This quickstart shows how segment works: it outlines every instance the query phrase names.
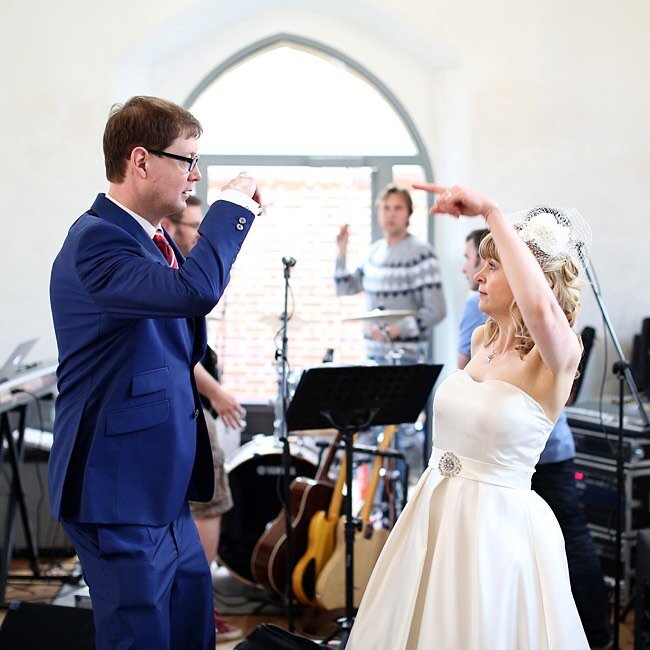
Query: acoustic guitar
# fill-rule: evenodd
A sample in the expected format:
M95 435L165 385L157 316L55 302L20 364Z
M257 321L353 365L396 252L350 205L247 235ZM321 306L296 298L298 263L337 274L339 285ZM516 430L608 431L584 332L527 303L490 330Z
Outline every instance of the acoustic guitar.
M332 499L333 483L327 477L330 466L335 456L341 436L339 431L314 479L299 477L292 482L290 488L290 496L291 526L293 533L294 558L301 557L305 552L307 545L309 524L315 513L326 508ZM287 542L285 522L285 509L283 508L277 516L267 527L256 543L251 558L251 572L254 580L259 584L267 586L283 597L286 590Z
M382 528L376 530L370 520L383 461L382 457L376 456L363 507L360 513L361 529L355 533L354 552L354 584L353 593L354 607L359 607L369 579L378 558L389 535L389 531ZM329 611L345 607L345 516L341 516L338 523L335 549L316 580L315 600L318 607ZM392 425L385 428L382 438L379 442L378 449L384 451L389 448L391 440L398 428Z
M309 523L307 549L295 566L292 576L293 591L298 601L305 605L315 606L315 590L316 580L323 567L334 551L337 526L340 517L346 467L345 457L340 466L337 480L328 509L316 512Z

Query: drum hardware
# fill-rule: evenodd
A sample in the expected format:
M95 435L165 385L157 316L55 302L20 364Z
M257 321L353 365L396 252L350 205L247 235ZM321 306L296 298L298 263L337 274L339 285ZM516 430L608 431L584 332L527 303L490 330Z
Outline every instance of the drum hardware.
M292 257L282 257L284 284L284 308L282 314L282 343L281 350L276 350L276 360L280 351L281 367L281 395L280 440L282 444L282 465L284 469L282 494L284 502L285 514L286 553L285 584L286 615L289 632L294 632L293 611L293 590L291 577L294 557L294 538L292 526L291 497L291 478L290 474L291 462L290 442L288 437L287 416L288 399L287 388L288 360L288 334L287 330L290 317L288 310L288 298L290 287L291 268L295 266L296 260Z
M283 364L278 354L274 364L277 376L278 391L275 400L270 400L274 407L273 434L278 438L282 437L283 401L283 387L282 372ZM289 403L294 394L302 373L302 368L290 368L287 373L285 381L287 397Z
M386 310L381 308L377 308L364 313L342 319L345 322L368 321L376 321L380 322L388 320L393 320L410 316L416 316L418 311L412 310Z
M403 310L387 310L380 307L358 315L349 317L343 319L344 322L375 322L383 334L389 347L385 357L389 364L394 365L399 365L405 354L405 349L396 346L390 334L388 321L393 321L398 319L417 315L417 311L405 309Z
M259 322L272 327L274 331L280 331L283 326L283 315L271 314L265 314L257 320ZM313 324L312 322L294 314L291 314L288 319L294 328L299 329Z
M390 334L389 326L381 321L378 326L384 335L389 347L385 357L388 361L390 365L399 365L405 354L405 350L402 348L397 348L394 343L393 339Z

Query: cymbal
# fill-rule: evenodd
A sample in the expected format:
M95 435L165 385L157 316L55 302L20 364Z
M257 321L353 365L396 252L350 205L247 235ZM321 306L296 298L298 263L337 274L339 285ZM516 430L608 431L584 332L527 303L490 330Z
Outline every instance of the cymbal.
M378 321L402 318L416 315L418 311L412 310L386 310L374 309L365 313L343 319L344 322L359 321Z
M276 330L282 327L283 323L282 314L265 314L257 320L260 322L270 326ZM313 323L293 314L289 320L289 328L298 327L298 328L312 324Z

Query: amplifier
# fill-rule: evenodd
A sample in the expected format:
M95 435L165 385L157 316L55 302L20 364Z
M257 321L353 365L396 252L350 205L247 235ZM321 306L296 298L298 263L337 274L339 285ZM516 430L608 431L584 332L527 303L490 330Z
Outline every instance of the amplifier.
M605 424L601 425L597 416L597 411L591 411L591 416L587 415L588 411L575 407L566 407L566 411L568 422L574 437L577 453L593 459L601 459L615 465L618 429L616 427ZM650 467L650 430L642 427L626 424L623 431L623 453L626 464Z
M644 530L638 532L636 565L635 608L635 618L634 635L635 641L634 650L650 650L650 530Z
M575 442L576 452L583 457L614 465L616 464L616 447L618 443L616 434L610 432L606 433L600 430L587 429L577 425L573 419L569 421ZM650 438L629 437L623 436L623 454L626 465L633 466L650 467Z
M594 430L606 430L610 433L616 434L619 420L618 405L612 403L592 400L579 402L564 408L570 425L574 423ZM630 437L650 437L650 427L645 425L643 421L636 402L628 402L624 404L623 427L625 434ZM650 416L650 403L643 403L646 416Z
M600 560L607 583L613 588L615 581L615 531L590 524L588 528L594 543L596 552ZM631 599L634 589L637 545L637 532L623 536L621 553L622 561L621 601L624 605Z
M576 473L575 471L576 484L581 494L583 506L589 523L607 530L615 528L616 488L616 466L609 463L597 462L578 453L575 460ZM623 533L629 533L642 528L650 527L650 467L626 468L624 472L624 502Z

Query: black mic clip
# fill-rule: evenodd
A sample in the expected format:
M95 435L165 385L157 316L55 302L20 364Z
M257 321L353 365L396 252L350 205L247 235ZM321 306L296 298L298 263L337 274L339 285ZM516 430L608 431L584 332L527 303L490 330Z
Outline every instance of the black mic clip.
M296 259L292 257L288 257L284 256L286 257L282 257L282 262L285 267L290 268L296 265Z

